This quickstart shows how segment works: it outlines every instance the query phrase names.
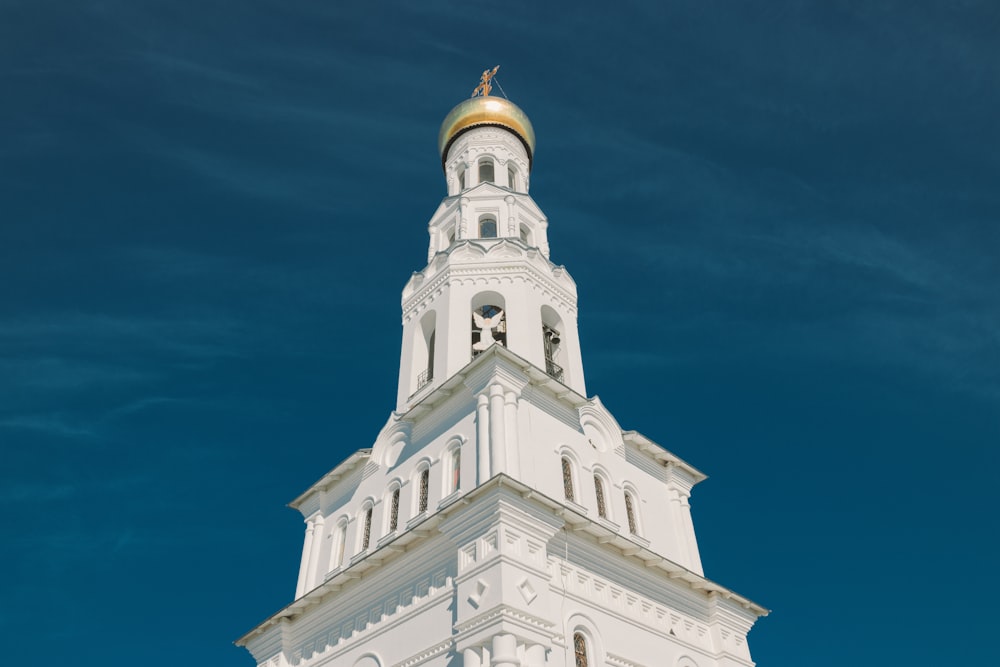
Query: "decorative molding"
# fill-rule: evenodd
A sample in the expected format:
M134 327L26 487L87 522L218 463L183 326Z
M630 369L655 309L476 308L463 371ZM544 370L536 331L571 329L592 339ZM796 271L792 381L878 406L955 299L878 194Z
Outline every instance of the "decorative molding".
M645 666L610 653L607 653L605 660L606 664L612 667L645 667Z
M377 601L361 610L344 609L345 613L336 618L322 624L323 630L317 633L310 633L306 639L296 643L292 651L308 659L332 651L339 653L361 640L383 632L388 626L404 622L424 609L427 605L443 597L453 596L454 584L445 567L405 585L398 587L390 593L379 597Z
M568 564L560 559L550 558L552 572L551 587L584 603L597 607L630 623L637 623L658 634L706 651L712 650L708 626L640 594L587 571Z
M455 625L454 630L456 634L464 634L498 620L508 620L551 636L553 630L557 625L543 618L527 614L507 605L498 605L489 611Z
M413 667L447 652L451 650L455 642L450 637L449 639L432 646L405 660L394 664L393 667Z
M525 601L529 605L537 598L538 594L532 586L529 580L525 576L517 585L517 589L520 593Z
M575 316L577 312L575 285L564 268L555 265L543 258L550 275L544 275L533 263L532 256L541 257L531 248L527 248L517 239L503 238L488 242L491 247L485 248L483 243L473 240L457 241L447 252L450 262L425 285L410 284L405 288L402 308L403 322L409 322L427 307L433 295L447 284L476 284L476 278L491 277L499 280L500 276L518 276L526 283L530 279L531 284L554 304L565 310L567 314ZM514 251L508 258L520 260L518 264L492 264L488 265L466 264L460 261L461 253L473 247L478 248L478 259L489 257L491 253L498 254L497 248ZM558 284L562 278L567 282L566 286Z

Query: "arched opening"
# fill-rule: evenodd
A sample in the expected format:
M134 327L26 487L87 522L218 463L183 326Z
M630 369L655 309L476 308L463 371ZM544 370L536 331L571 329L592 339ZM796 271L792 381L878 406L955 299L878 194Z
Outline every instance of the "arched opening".
M477 356L495 343L507 347L507 320L505 312L505 301L500 294L493 292L483 292L475 296L472 302L471 340L472 356Z
M360 542L360 553L365 551L370 547L371 532L371 528L373 513L373 506L369 504L362 511L362 530Z
M518 190L517 177L517 172L516 168L512 165L508 165L507 176L508 174L508 185L511 190Z
M579 632L575 632L573 635L573 639L574 663L575 667L588 667L589 663L586 636Z
M630 534L640 535L640 529L637 505L637 499L633 490L627 489L624 493L626 516Z
M530 230L527 225L521 224L519 228L519 237L522 242L526 245L530 247L534 247L533 238L532 234Z
M575 493L574 482L573 465L569 457L563 456L561 459L561 470L564 495L565 500L575 502Z
M555 310L546 305L541 308L542 322L542 340L544 357L546 365L546 373L553 378L560 381L565 381L564 360L562 337L563 326L561 318Z
M449 460L450 465L449 468L450 472L449 477L449 485L447 491L449 493L453 493L460 490L461 476L461 448L460 444L456 444L450 451Z
M605 485L604 481L600 475L595 473L593 477L594 483L598 514L599 518L608 519Z
M448 246L454 245L456 238L456 232L453 226L448 232L447 236Z
M457 174L458 188L459 192L466 190L466 167L462 165L458 167Z
M347 518L342 518L337 523L331 535L332 545L331 543L330 557L328 571L334 571L342 566L345 550L347 531Z
M494 170L494 162L492 158L487 157L480 159L478 164L479 172L479 183L494 183L495 179Z
M398 522L399 508L401 489L397 483L391 489L389 497L389 512L387 530L388 534L396 531L398 527Z
M425 384L433 380L434 357L436 331L432 330L429 337L426 339L427 349L427 362L425 372Z
M482 216L479 221L479 238L497 238L498 230L496 219L491 216Z
M425 466L418 472L417 507L417 514L422 514L428 510L429 480L429 468Z
M415 374L413 388L413 392L418 391L431 382L434 377L434 370L436 334L436 311L431 311L424 314L420 321L419 328L414 336L413 355L413 370Z

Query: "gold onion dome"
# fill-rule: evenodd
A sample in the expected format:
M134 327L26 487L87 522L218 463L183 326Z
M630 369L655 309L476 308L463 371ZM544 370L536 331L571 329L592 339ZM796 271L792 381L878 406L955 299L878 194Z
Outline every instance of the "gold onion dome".
M450 146L461 134L473 128L487 126L498 126L513 132L521 141L527 151L530 167L535 146L535 138L532 126L526 114L515 104L504 98L485 95L467 99L452 109L443 121L439 135L438 144L443 166Z

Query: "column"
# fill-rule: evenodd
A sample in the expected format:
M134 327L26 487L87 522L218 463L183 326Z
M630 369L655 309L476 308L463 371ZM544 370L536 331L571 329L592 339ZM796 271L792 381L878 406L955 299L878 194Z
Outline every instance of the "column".
M480 649L474 648L468 648L463 651L463 667L482 667L482 658L480 654Z
M313 544L314 526L312 518L306 521L305 535L302 556L300 564L300 569L296 591L296 598L300 597L307 589L306 579L308 575L308 567Z
M461 197L460 202L459 211L456 234L456 240L461 240L468 237L468 221L469 217L468 210L471 200L467 197ZM467 185L472 175L473 169L467 170ZM467 186L472 187L473 183Z
M493 636L491 667L520 667L520 663L517 656L517 644L515 635L506 634Z
M507 231L508 233L503 236L509 236L513 238L518 239L520 235L520 231L518 227L516 215L516 198L510 195L507 195L504 200L507 205ZM504 177L506 180L506 172ZM504 167L504 172L507 170Z
M680 498L683 522L683 527L685 534L690 562L689 569L699 574L703 574L697 542L690 510L689 497L689 493L681 493Z
M324 520L323 515L319 514L314 517L314 525L312 539L312 545L310 550L309 563L307 567L305 592L312 589L317 583L319 564L319 558L322 547L324 535Z
M527 647L525 654L524 667L545 667L545 647L540 644L533 644Z
M671 527L674 538L676 544L675 557L678 562L689 567L688 559L690 550L689 550L683 524L683 510L680 498L680 492L674 485L667 488L670 502L670 519Z
M518 427L518 397L516 393L512 391L508 391L505 395L506 452L507 470L508 474L517 477L519 472Z
M491 459L490 472L494 475L501 472L505 472L505 446L506 436L504 408L504 393L502 385L496 384L489 388L489 422Z
M477 399L477 450L478 484L484 484L490 477L490 453L489 440L490 436L489 427L489 399L486 394L480 394Z

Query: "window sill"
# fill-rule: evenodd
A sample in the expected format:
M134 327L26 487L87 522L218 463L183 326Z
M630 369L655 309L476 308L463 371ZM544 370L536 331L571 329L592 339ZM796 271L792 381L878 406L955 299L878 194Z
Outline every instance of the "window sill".
M602 517L597 517L597 522L606 528L614 532L619 533L621 530L621 526L614 522L609 519Z
M579 504L572 500L564 499L563 502L565 505L584 515L588 514L587 508Z
M429 514L427 510L424 511L411 518L406 524L406 528L408 529L412 528L422 522L427 518Z
M444 508L448 506L457 500L461 495L461 489L458 489L441 499L438 505L438 509Z
M629 532L626 537L632 541L637 543L645 548L648 548L650 544L649 540L643 537L636 533Z

